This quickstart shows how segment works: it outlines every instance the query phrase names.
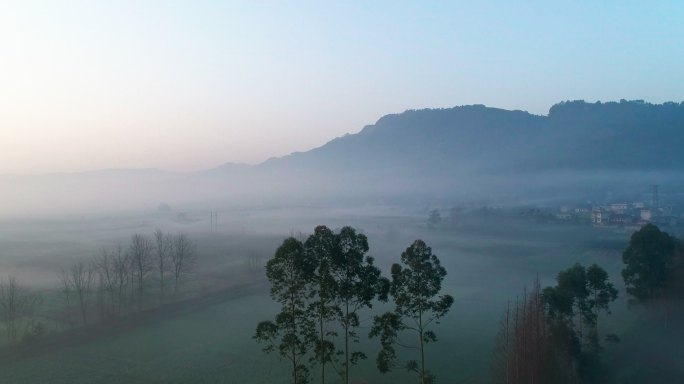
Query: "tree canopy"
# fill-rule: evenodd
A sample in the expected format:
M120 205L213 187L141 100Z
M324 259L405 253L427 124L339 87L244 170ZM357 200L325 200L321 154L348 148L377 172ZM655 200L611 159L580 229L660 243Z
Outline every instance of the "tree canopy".
M254 338L259 342L265 344L264 351L269 353L277 351L281 357L289 361L292 365L292 376L294 384L303 384L308 383L309 374L307 366L303 361L309 348L308 337L313 331L313 325L309 318L307 311L308 299L307 285L313 275L313 266L305 256L303 244L295 238L290 237L284 241L266 267L267 278L271 283L271 297L282 305L280 313L276 315L275 321L263 321L258 324Z
M381 372L386 372L397 366L395 362L397 355L393 345L398 344L399 331L411 331L417 335L417 345L420 355L420 361L410 360L403 365L407 370L417 373L420 383L424 384L434 382L434 375L426 369L425 354L425 344L438 341L436 335L429 327L434 322L446 315L454 301L453 297L449 295L439 295L442 282L447 272L429 246L423 240L417 240L401 254L401 261L403 265L395 264L391 266L391 275L390 294L395 304L395 310L375 317L373 326L370 333L370 337L379 337L382 347L376 360L376 364Z
M675 255L678 245L678 240L666 232L661 231L658 227L652 224L648 224L632 235L628 246L621 256L626 267L621 272L627 288L627 292L640 302L645 302L664 297L675 282L676 274Z

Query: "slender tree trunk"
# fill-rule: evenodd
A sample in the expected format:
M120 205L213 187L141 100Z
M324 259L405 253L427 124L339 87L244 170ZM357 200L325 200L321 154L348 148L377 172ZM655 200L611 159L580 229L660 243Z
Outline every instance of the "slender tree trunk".
M583 329L582 325L583 321L582 317L581 310L578 309L579 313L579 317L578 321L579 325L579 334L580 342L581 344L584 340L583 339Z
M319 318L320 334L321 352L320 350L321 356L321 384L325 384L325 379L326 349L324 332L323 323L323 317L325 307L321 298L321 305L319 311Z
M298 384L297 375L296 352L296 347L294 343L293 342L292 349L293 374L293 376L294 384ZM294 296L295 295L291 294L291 306L292 326L292 330L294 336L296 333L296 327L294 313Z
M510 339L509 321L510 309L510 302L507 303L506 318L505 343L506 347L506 356L505 354L506 362L506 384L510 384L510 344L511 346Z
M598 290L594 290L594 305L595 309L594 316L594 333L593 337L594 337L593 343L595 343L594 347L598 350L598 347L600 343L599 341L598 314L599 316L598 297Z
M520 329L519 314L519 305L517 297L516 300L516 308L514 324L514 344L515 342L514 351L515 380L516 384L521 382L520 377L520 344L520 333L519 327Z
M292 320L292 330L293 338L292 351L293 373L294 384L299 384L298 380L297 369L296 347L296 343L294 343L294 336L296 336L297 327L296 326L295 307L294 292L290 292L290 300L291 298L290 304ZM290 272L291 274L291 280L295 279L294 278L294 272L291 268Z
M87 321L86 316L86 310L85 306L86 306L84 298L82 293L79 293L79 301L81 310L83 325L86 325Z
M425 368L424 347L423 335L422 314L422 309L419 309L419 331L421 359L421 384L425 384Z
M598 315L599 311L598 307L597 290L595 290L594 293L594 298L595 316L594 320L595 332L596 337L598 337Z
M292 352L293 370L293 376L294 384L298 384L297 371L296 359L295 355L296 351L295 352L295 348L293 345Z
M136 300L136 288L135 290L136 276L135 267L131 265L131 271L129 279L130 281L130 299L129 297L130 302L129 303L131 312L135 310L136 309L132 306L135 304Z
M142 267L139 272L139 281L138 300L138 309L141 310L142 308L143 288L143 274Z
M348 349L349 351L348 343L348 339L349 317L348 318L349 311L349 304L347 299L345 303L346 304L345 323L344 322L345 332L345 383L348 384L349 382L349 358Z
M163 271L160 275L160 304L163 304L164 302L165 287L164 280L164 275ZM162 269L163 267L163 263L161 267Z

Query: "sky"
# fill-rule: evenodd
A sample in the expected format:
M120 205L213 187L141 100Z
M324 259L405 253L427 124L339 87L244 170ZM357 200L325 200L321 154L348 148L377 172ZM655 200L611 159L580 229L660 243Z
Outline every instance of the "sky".
M360 1L319 2L245 1L7 1L0 2L0 173L23 174L84 171L115 168L150 168L186 172L212 168L228 162L255 164L272 157L318 147L335 137L357 132L383 115L411 109L449 107L473 103L546 115L551 105L564 100L597 100L642 99L656 103L684 100L684 1L452 1L448 2Z

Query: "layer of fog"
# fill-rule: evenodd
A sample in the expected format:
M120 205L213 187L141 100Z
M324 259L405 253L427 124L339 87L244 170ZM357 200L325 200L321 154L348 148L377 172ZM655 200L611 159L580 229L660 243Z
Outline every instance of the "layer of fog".
M583 172L545 172L499 175L456 173L446 169L430 174L385 175L374 173L332 173L291 170L265 170L257 168L249 171L187 174L168 173L159 171L125 171L78 174L62 174L31 176L0 176L2 195L0 202L0 220L10 220L62 216L77 217L94 214L129 214L137 212L155 212L160 204L169 204L176 212L306 206L310 207L388 205L416 206L433 205L454 205L476 202L501 205L562 203L570 201L603 201L608 198L638 200L655 184L660 185L662 191L681 189L684 178L679 172L619 172L605 171Z

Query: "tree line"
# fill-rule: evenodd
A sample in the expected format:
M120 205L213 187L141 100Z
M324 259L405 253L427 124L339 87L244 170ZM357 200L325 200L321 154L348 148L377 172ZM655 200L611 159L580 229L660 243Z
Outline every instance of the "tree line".
M196 243L185 233L172 234L156 230L151 236L135 233L127 247L120 245L113 250L103 249L100 254L88 260L78 260L59 274L61 302L53 319L67 327L71 328L109 320L174 300L180 296L183 285L191 275L197 263ZM36 312L43 300L40 295L17 283L16 277L0 280L0 320L3 324L8 342L13 343L19 340L20 334L26 339L31 339L42 335L45 331L44 324L37 320Z
M453 302L451 295L440 295L441 285L446 273L439 260L422 240L416 240L401 256L401 264L392 265L390 278L383 277L373 258L367 255L369 248L367 237L351 227L344 227L337 234L325 226L318 226L310 236L303 242L292 237L285 239L266 266L266 275L271 284L271 297L281 305L281 311L271 320L259 322L253 338L266 346L262 349L268 353L274 352L291 364L292 381L296 384L308 383L312 380L311 368L318 367L321 383L325 383L330 370L345 383L350 383L351 370L358 362L368 357L356 347L360 340L361 312L372 309L374 302L394 302L394 310L375 316L368 337L380 339L381 348L375 364L384 373L396 368L403 368L416 374L421 384L434 382L434 375L426 368L425 345L438 339L430 327L448 312ZM417 359L399 363L395 349L398 345L418 350ZM399 334L412 333L411 342L404 344L399 342Z
M36 318L36 311L42 303L42 296L33 292L27 288L18 284L15 276L10 276L6 279L0 279L0 320L4 326L6 341L9 343L14 343L19 339L20 335L26 340L42 335L44 331L42 323L38 322Z
M606 330L601 334L599 326L600 314L610 314L610 304L616 300L618 292L609 279L608 273L596 264L586 267L577 264L557 274L556 285L542 289L537 279L530 291L525 290L521 298L507 307L502 319L493 358L492 374L494 384L545 383L588 383L605 381L605 373L601 369L601 357L605 343L612 344L620 341L616 335ZM621 272L631 304L643 305L655 313L663 307L662 317L667 328L673 308L681 309L684 301L684 249L680 240L660 230L657 226L649 224L634 233L622 255L624 267Z
M63 271L60 277L65 305L62 321L71 326L88 324L90 314L97 314L100 320L104 320L141 310L155 304L163 305L167 300L177 298L182 284L194 269L197 259L196 244L184 233L172 234L156 230L151 237L137 233L133 235L127 248L120 246L111 251L103 249L100 255L89 261L78 260L70 268Z
M580 263L557 274L557 284L542 289L537 279L530 291L525 290L521 298L506 309L498 334L493 363L493 382L510 384L529 383L574 383L589 382L598 376L600 356L603 348L598 326L601 313L610 313L609 304L617 299L618 292L608 278L607 272L595 264L585 268ZM602 338L610 342L617 342L617 336L608 334Z
M425 345L438 339L429 327L448 312L453 302L450 295L439 295L446 272L430 248L418 239L401 254L401 263L392 264L389 278L383 277L371 257L365 256L369 249L367 238L349 226L336 233L321 225L304 242L290 237L284 241L266 267L272 298L281 304L281 312L272 320L259 322L254 338L265 346L263 351L276 353L291 364L292 380L295 384L313 382L312 371L317 368L322 384L330 377L325 373L331 371L345 383L349 382L351 368L368 356L354 347L362 336L359 332L359 313L372 310L373 303L393 301L393 311L374 316L368 337L380 341L380 350L376 358L376 367L383 373L398 368L414 372L420 384L434 382L436 378L426 367ZM620 341L602 319L610 313L618 293L607 272L597 264L586 266L578 263L557 273L555 285L542 288L539 279L513 303L509 303L502 318L492 362L492 382L497 383L583 383L602 382L606 377L601 364L605 347ZM667 327L673 308L680 308L684 297L684 254L682 242L653 225L648 225L633 234L622 256L624 267L621 273L631 302L654 309L664 307L663 318ZM397 347L407 347L417 352L416 359L398 362ZM405 343L408 332L413 333L412 343Z

